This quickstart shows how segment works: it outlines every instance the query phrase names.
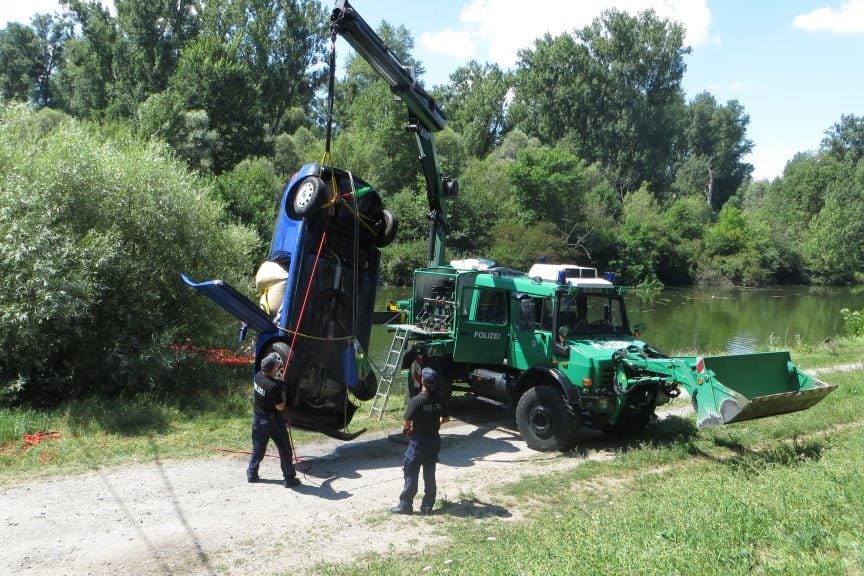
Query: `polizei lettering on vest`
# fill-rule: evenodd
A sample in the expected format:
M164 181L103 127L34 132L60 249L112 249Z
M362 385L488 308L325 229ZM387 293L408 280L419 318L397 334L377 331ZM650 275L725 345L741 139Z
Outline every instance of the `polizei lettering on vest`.
M476 338L490 340L499 340L501 337L501 333L495 332L483 332L476 331L472 334Z

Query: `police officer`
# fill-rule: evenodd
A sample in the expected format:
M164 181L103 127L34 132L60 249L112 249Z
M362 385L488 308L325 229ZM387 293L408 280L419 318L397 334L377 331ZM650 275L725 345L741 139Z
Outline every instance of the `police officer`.
M261 361L261 370L254 375L254 403L252 433L253 448L247 471L247 479L249 483L259 482L258 468L266 452L268 442L271 438L278 449L285 488L291 488L297 486L301 483L296 474L292 459L292 452L289 444L286 423L281 413L286 407L286 393L284 381L278 379L283 362L279 354L273 351Z
M390 510L397 514L413 514L413 500L418 491L419 473L422 466L424 482L424 495L421 503L420 514L431 515L436 496L436 485L435 472L440 446L440 436L439 431L441 423L450 419L447 398L438 391L439 376L433 368L427 367L421 371L421 392L409 400L404 417L404 431L410 438L404 461L404 489L400 495L399 504Z

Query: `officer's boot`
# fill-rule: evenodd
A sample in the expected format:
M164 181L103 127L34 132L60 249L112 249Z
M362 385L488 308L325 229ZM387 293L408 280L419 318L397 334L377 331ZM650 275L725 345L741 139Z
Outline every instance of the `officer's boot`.
M400 502L394 507L390 509L391 513L398 514L409 515L413 514L413 509L411 505L400 500Z

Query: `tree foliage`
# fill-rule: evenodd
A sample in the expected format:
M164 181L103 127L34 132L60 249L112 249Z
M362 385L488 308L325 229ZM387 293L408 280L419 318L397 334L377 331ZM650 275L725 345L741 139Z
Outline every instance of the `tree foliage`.
M466 153L474 157L482 158L492 150L500 141L504 133L506 116L506 100L512 82L509 74L502 71L497 65L489 64L482 65L475 61L471 61L466 65L459 68L450 75L450 82L438 90L441 103L446 112L450 127L461 136Z
M251 268L247 250L255 244L255 235L244 227L226 223L222 205L213 199L206 184L152 147L127 137L126 141L109 139L67 118L5 107L0 112L0 206L0 273L7 280L0 285L0 388L5 399L52 403L79 395L103 392L112 394L160 389L175 385L180 361L168 346L193 336L200 340L213 336L222 319L200 313L200 299L179 281L180 271L198 277L216 272L230 280Z
M514 125L550 144L566 137L573 141L578 154L587 161L600 163L610 181L622 197L647 181L654 190L662 189L667 183L675 138L680 126L679 110L684 99L680 85L685 68L683 58L690 50L683 46L683 27L659 18L650 10L635 16L613 10L604 13L590 25L574 33L553 38L548 35L536 41L533 50L521 50L516 76L516 92L513 107Z

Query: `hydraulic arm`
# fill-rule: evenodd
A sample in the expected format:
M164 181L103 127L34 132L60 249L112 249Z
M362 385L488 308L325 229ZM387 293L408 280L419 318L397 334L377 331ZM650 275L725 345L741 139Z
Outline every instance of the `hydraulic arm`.
M428 252L429 267L435 267L444 263L444 243L447 225L446 213L443 198L458 193L458 185L456 181L441 175L433 133L443 129L446 122L445 115L431 96L415 80L412 69L402 64L393 52L346 0L338 0L331 16L331 28L333 36L340 35L386 80L395 97L408 107L408 123L406 128L415 134L420 154L419 158L426 185L430 224Z

